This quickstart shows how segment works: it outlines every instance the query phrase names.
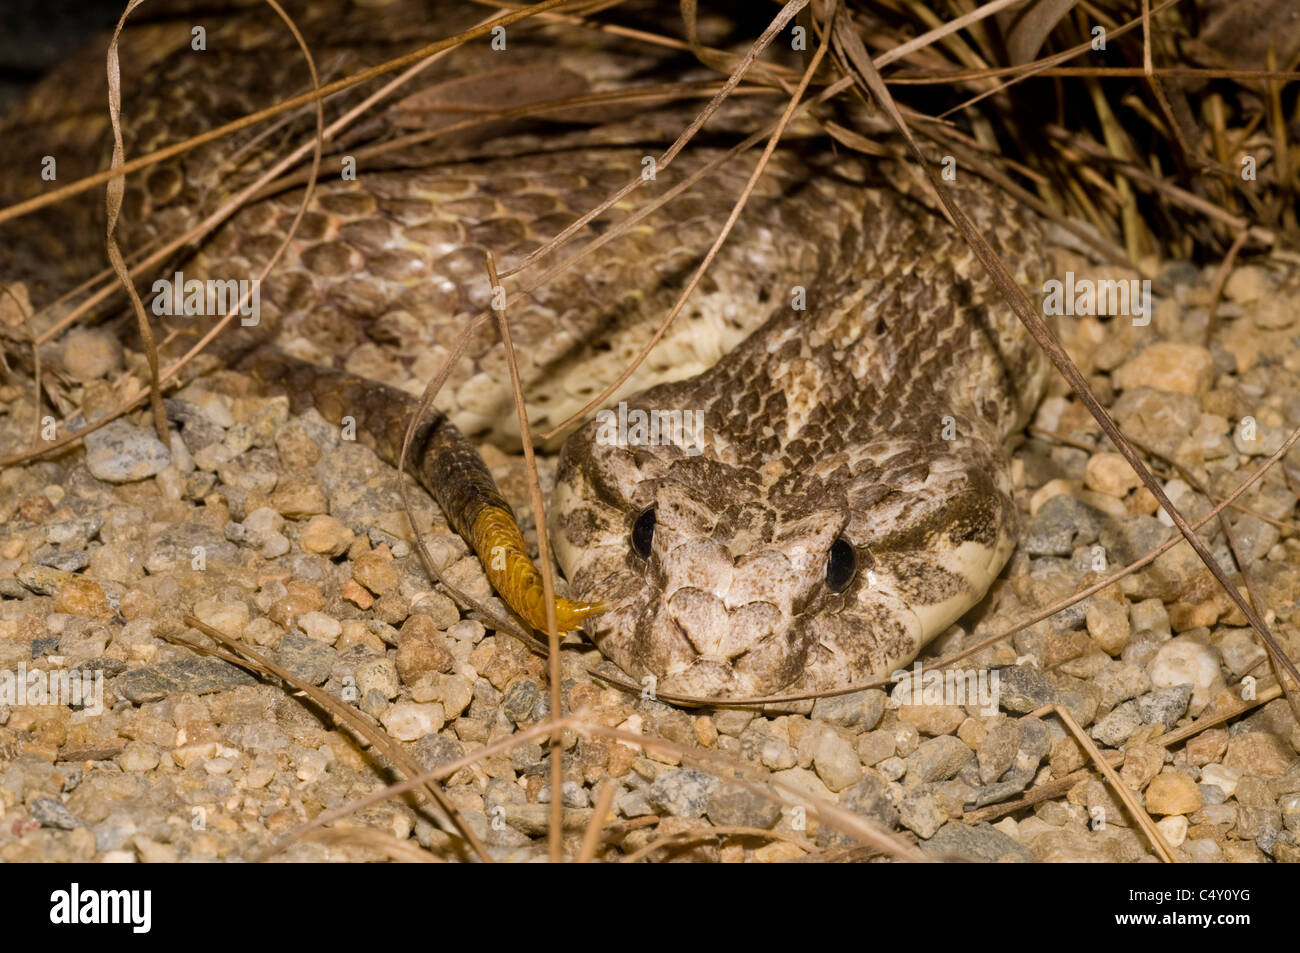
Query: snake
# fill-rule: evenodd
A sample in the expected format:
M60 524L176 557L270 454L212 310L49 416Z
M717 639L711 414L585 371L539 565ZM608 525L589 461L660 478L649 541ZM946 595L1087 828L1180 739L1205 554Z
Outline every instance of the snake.
M733 147L778 116L787 91L757 89L724 99L688 147L663 163L664 150L717 91L719 76L685 43L656 44L559 15L488 30L433 61L332 136L310 197L301 174L267 188L155 272L203 282L249 279L289 242L260 288L258 324L223 330L204 357L242 369L334 421L354 419L360 439L395 464L420 393L446 362L450 372L412 443L413 470L480 558L495 589L525 623L546 628L542 581L514 515L474 447L486 442L517 451L521 437L497 324L485 322L457 349L467 323L503 293L531 433L558 428L612 386L603 408L563 434L546 526L568 591L554 606L561 630L579 629L624 673L665 693L721 699L840 689L900 668L983 598L1013 551L1018 524L1007 450L1043 395L1048 363L905 159L861 154L827 138L822 120L832 115L863 129L884 122L868 103L832 104L796 115L780 137L722 248L659 341L653 337L753 175L756 158ZM123 154L135 158L312 88L300 49L268 6L239 4L221 16L181 3L121 39ZM317 128L310 105L127 175L115 238L136 253L189 228ZM110 135L102 104L103 43L49 75L4 121L15 148L5 205L32 194L39 155L57 155L61 179L102 168ZM286 3L326 82L484 22L487 7L413 0ZM103 265L103 197L86 193L0 228L0 276L24 283L39 306ZM1021 285L1035 288L1047 270L1042 233L1035 216L971 174L959 173L951 191ZM743 51L756 35L752 14L701 11L698 42L715 51ZM215 318L185 315L155 318L164 354L181 353ZM626 23L670 34L675 7L647 3L617 8ZM584 214L631 182L638 185L534 265L533 256ZM375 91L386 76L323 100L327 125ZM770 58L799 71L808 58L781 37ZM524 278L572 253L571 266L520 292ZM503 274L529 266L497 287L486 272L489 251ZM622 383L620 373L647 346L648 358Z

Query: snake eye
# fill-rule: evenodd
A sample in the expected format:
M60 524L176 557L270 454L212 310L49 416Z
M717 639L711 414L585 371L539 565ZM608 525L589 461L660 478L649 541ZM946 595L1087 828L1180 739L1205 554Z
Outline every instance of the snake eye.
M832 545L828 553L826 569L826 584L829 590L836 593L843 591L853 579L857 569L857 554L855 548L841 536Z
M631 531L631 540L633 548L642 559L648 560L650 556L656 523L655 511L653 507L648 507L636 518Z

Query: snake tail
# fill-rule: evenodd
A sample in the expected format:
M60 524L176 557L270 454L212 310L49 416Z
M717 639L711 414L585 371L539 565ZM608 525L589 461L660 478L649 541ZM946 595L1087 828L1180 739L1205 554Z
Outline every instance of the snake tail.
M411 447L417 479L433 495L451 527L466 540L479 558L492 587L516 615L541 632L547 629L545 594L541 573L531 558L513 510L503 496L475 447L444 414L432 410L413 436ZM407 393L341 371L315 365L274 349L263 348L240 363L264 385L286 391L296 413L312 405L328 420L338 425L346 415L355 419L358 439L395 467L401 455L406 425L417 404ZM554 601L558 631L566 632L580 627L584 619L604 609L600 603L572 601L558 596Z

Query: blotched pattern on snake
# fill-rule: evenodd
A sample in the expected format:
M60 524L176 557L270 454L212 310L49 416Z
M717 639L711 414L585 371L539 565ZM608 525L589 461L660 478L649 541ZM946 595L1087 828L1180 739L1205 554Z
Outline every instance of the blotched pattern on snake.
M606 606L584 623L601 651L637 679L653 675L661 692L730 697L842 687L898 668L981 598L1012 551L1016 524L1004 441L1022 427L1043 389L1047 364L968 249L900 163L851 155L805 116L792 123L729 239L677 322L603 414L567 438L549 511L553 542L573 598ZM442 364L468 319L491 304L484 252L506 270L632 178L689 123L719 79L688 53L554 23L510 26L504 50L481 38L441 59L327 145L323 174L289 250L262 287L260 325L223 333L213 353L315 400L327 416L353 415L367 440L393 461L414 399ZM563 420L613 379L648 339L708 247L753 167L752 153L709 169L735 141L773 121L783 99L749 94L727 102L694 143L558 253L563 257L699 172L708 173L672 201L531 294L511 294L508 311L532 425L538 433ZM140 155L309 88L302 58L273 12L260 6L209 25L204 53L190 49L187 17L123 44L125 154ZM470 344L441 393L418 470L457 527L474 540L478 517L505 507L458 436L519 446L506 362L491 323ZM129 177L118 235L127 250L177 234L314 130L314 116L300 111L267 135L260 126ZM486 8L397 2L288 4L327 78L342 76L473 24ZM102 195L86 196L3 229L4 277L28 282L39 305L102 264ZM162 273L201 279L255 276L286 234L304 194L298 180L252 202ZM47 80L9 125L44 130L35 153L62 135L65 177L103 163L104 108L74 64ZM963 174L954 193L1025 286L1039 285L1046 266L1033 217ZM705 17L702 33L713 46L742 49L756 33ZM584 104L467 125L466 116L580 96ZM668 83L680 94L601 101L601 93ZM377 87L373 84L326 101L327 124ZM173 353L208 326L179 320ZM460 123L460 131L414 143L402 137ZM338 175L343 155L362 156L355 179ZM866 109L843 120L884 129ZM669 29L676 6L647 21ZM83 114L51 124L74 101Z

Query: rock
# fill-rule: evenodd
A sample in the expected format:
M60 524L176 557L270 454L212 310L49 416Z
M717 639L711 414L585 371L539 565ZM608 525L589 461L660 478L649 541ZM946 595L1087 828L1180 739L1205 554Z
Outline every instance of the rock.
M126 483L146 479L159 473L171 463L170 451L155 434L120 418L84 437L87 467L95 478L108 483Z
M1205 347L1169 341L1161 341L1152 344L1111 373L1111 381L1118 390L1127 390L1142 387L1191 395L1204 395L1213 383L1213 357Z
M1126 389L1110 409L1112 417L1127 435L1163 453L1172 454L1183 439L1194 431L1201 418L1201 403L1195 396L1146 386L1144 382L1137 382L1142 385Z
M1166 730L1172 730L1186 712L1192 696L1192 687L1184 684L1163 689L1140 696L1136 701L1143 724L1162 724Z
M1228 632L1217 639L1216 644L1222 656L1225 666L1236 676L1240 677L1253 670L1266 655L1265 650L1256 642L1252 629L1236 629Z
M1112 452L1098 452L1090 457L1086 466L1084 476L1084 484L1089 488L1112 497L1122 498L1130 491L1141 485L1141 481L1128 462L1121 454Z
M907 769L907 763L901 758L896 756L887 758L875 765L876 768L886 780L893 782L898 780L903 777Z
M502 704L502 713L517 725L523 722L529 722L533 720L534 711L540 696L538 684L530 679L521 679L516 681L507 689Z
M248 605L242 601L234 600L225 601L210 599L195 602L193 613L199 620L231 636L239 637L245 626L249 625L250 614Z
M43 826L61 830L70 831L83 826L83 822L77 817L61 802L53 798L45 797L38 797L31 803L30 810L32 818Z
M92 579L78 576L73 576L63 581L55 598L54 608L56 612L99 619L111 619L115 614L101 585Z
M385 729L398 741L415 741L440 730L445 722L444 713L441 705L437 703L398 702L392 705L384 712L381 721Z
M1127 610L1123 603L1107 599L1093 598L1087 605L1085 617L1087 629L1090 637L1110 656L1118 656L1128 644L1131 636L1130 624Z
M792 768L797 762L796 755L788 740L777 735L765 720L759 719L752 722L745 728L740 737L741 747L741 756L746 760L757 761L772 770L784 770Z
M444 638L430 617L420 614L416 614L409 617L401 627L396 660L396 666L403 682L407 684L413 684L426 674L449 672L456 661L445 644Z
M1186 817L1179 815L1173 815L1161 819L1155 824L1161 835L1170 848L1176 848L1182 845L1185 840L1189 825Z
M564 781L561 790L563 806L570 809L582 809L590 806L590 801L585 788L575 781ZM538 804L549 804L551 800L551 790L549 784L544 784L538 796Z
M1281 815L1279 810L1272 806L1266 807L1239 805L1237 813L1236 832L1240 838L1262 840L1266 844L1265 851L1270 850L1281 828Z
M434 700L443 704L447 717L451 719L459 717L469 705L472 699L472 685L466 677L458 675L440 675L432 676L431 690L428 699L419 698L415 700Z
M648 800L657 810L675 817L696 818L703 816L708 809L711 798L722 782L710 775L692 768L677 768L660 772L651 784L648 794Z
M323 489L313 481L302 477L290 476L280 481L271 495L270 504L274 509L287 518L296 520L328 512L329 504Z
M1034 667L1025 664L998 669L999 681L1000 704L1003 709L1019 714L1026 714L1048 704L1054 704L1057 699L1057 688L1049 676Z
M88 383L97 379L110 377L121 368L123 359L122 347L114 335L101 328L72 328L65 337L60 350L63 369L72 379L82 383Z
M940 705L928 704L903 704L898 711L899 721L913 726L920 734L932 736L946 735L953 733L966 718L964 710L958 705Z
M1033 852L986 822L972 826L950 820L920 847L925 853L942 857L987 863L1008 862L1032 862Z
M900 821L902 825L911 830L922 840L931 838L948 819L931 794L918 789L905 794L900 805Z
M779 803L748 790L733 785L719 784L708 796L706 812L711 823L720 826L733 826L769 829L775 825L781 816L781 807Z
M171 694L182 693L205 694L258 683L252 675L217 658L197 657L161 663L157 666L148 666L126 672L114 680L114 691L120 696L136 704L160 700Z
M1189 764L1196 766L1207 765L1219 760L1226 750L1228 742L1228 734L1226 730L1219 728L1210 728L1187 741L1185 748Z
M1291 793L1283 795L1277 803L1281 813L1281 818L1286 829L1294 834L1300 832L1300 793Z
M1185 815L1193 813L1203 805L1201 794L1195 782L1185 774L1174 772L1159 775L1152 780L1146 791L1146 808L1149 813L1164 815Z
M1120 774L1121 781L1132 790L1141 790L1154 778L1159 774L1164 764L1166 751L1162 747L1152 744L1129 745L1125 751L1125 758Z
M973 752L957 738L950 736L941 736L924 741L907 759L907 780L909 785L945 780L954 776L974 756Z
M882 716L887 698L885 692L876 689L817 699L810 715L812 719L843 727L866 731L874 729ZM719 727L723 734L730 734Z
M857 756L863 765L873 766L884 760L893 756L895 752L894 739L892 733L887 730L877 730L864 733L858 737L856 744Z
M300 614L297 618L297 625L302 632L309 637L328 645L334 645L342 632L342 624L336 619L331 616L319 611L313 611Z
M1256 326L1265 330L1278 330L1291 327L1300 317L1300 308L1297 307L1292 295L1283 293L1266 297L1256 303L1251 313Z
M130 741L118 756L118 764L124 772L143 773L153 770L158 764L160 760L160 753L157 746L144 741Z
M33 555L32 561L38 565L45 566L71 573L79 572L90 565L91 557L89 553L83 550L43 550Z
M374 550L355 559L352 564L352 575L356 581L377 596L396 588L400 581L400 574L392 564L391 555L384 550Z
M1083 766L1086 760L1083 749L1072 736L1064 736L1053 741L1049 755L1049 764L1053 777L1062 777Z
M1077 547L1090 544L1097 539L1099 527L1104 514L1071 496L1060 494L1047 499L1026 526L1023 550L1030 556L1070 556Z
M1131 701L1120 704L1091 728L1090 735L1107 747L1119 748L1143 723L1136 703Z
M1295 756L1283 742L1270 732L1248 732L1230 738L1223 761L1224 766L1239 770L1243 774L1251 774L1266 778L1278 778L1286 773Z
M899 811L889 793L889 784L879 772L867 771L858 782L840 793L840 807L867 818L887 830L891 830L897 827L899 822Z
M337 656L334 650L327 644L297 631L288 632L281 640L277 653L278 663L296 676L311 685L320 685L328 679Z
M312 517L303 528L299 538L300 545L304 551L332 557L337 557L348 551L355 539L355 534L339 520L329 515L321 514Z
M997 723L989 730L977 751L980 781L988 785L997 780L1010 769L1014 763L1021 744L1022 734L1020 723L1010 718Z
M1135 636L1144 637L1152 641L1163 641L1171 635L1171 627L1167 611L1162 601L1158 598L1148 598L1129 605L1129 614L1132 632Z
M370 691L378 691L386 700L393 700L398 694L400 686L396 665L391 658L379 657L365 660L357 666L355 677L359 695L364 698Z
M1196 863L1221 863L1223 859L1223 851L1214 840L1209 838L1198 838L1185 841L1182 849L1190 861Z
M1192 714L1198 714L1209 702L1214 692L1224 684L1219 665L1219 652L1213 648L1180 635L1163 644L1157 651L1148 668L1153 688L1159 689L1182 685L1193 686L1189 709Z
M1224 286L1223 293L1231 301L1249 303L1273 294L1275 285L1266 268L1252 265L1238 265L1231 272Z
M862 775L862 768L852 743L833 729L827 728L820 735L814 747L813 764L814 769L828 789L834 792L838 792L856 782Z
M725 736L739 738L754 718L754 713L741 709L723 709L715 711L712 717L719 733Z
M1100 705L1105 708L1112 708L1124 701L1135 698L1149 691L1151 685L1149 677L1140 666L1129 663L1114 662L1098 671L1093 681L1101 691Z
M412 749L412 755L425 770L433 770L462 758L466 752L465 746L460 742L437 733L427 733L416 742Z

